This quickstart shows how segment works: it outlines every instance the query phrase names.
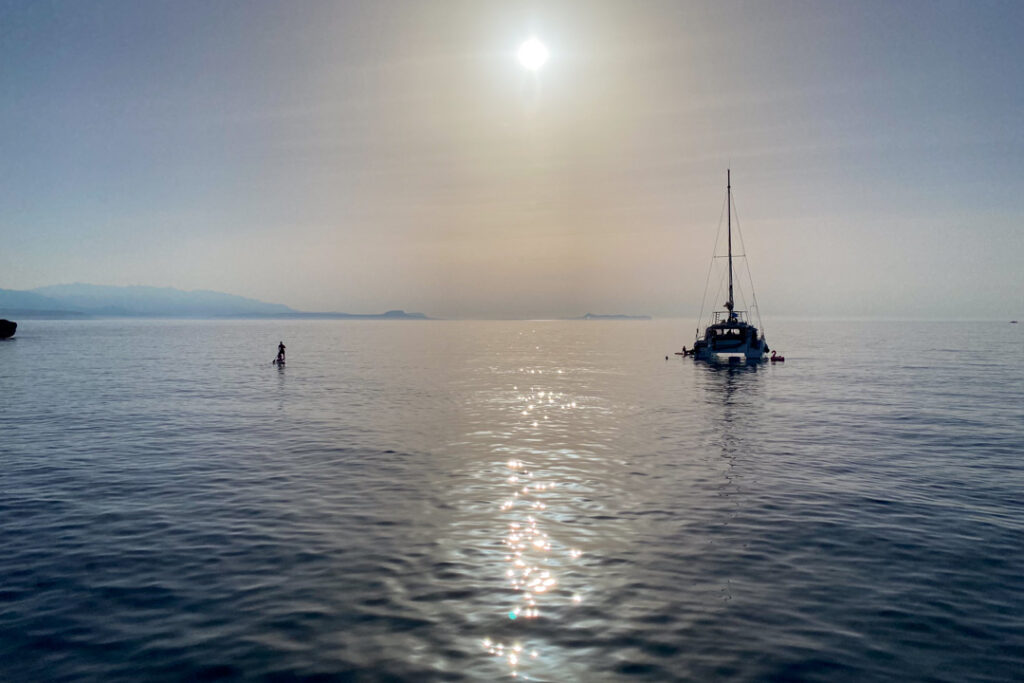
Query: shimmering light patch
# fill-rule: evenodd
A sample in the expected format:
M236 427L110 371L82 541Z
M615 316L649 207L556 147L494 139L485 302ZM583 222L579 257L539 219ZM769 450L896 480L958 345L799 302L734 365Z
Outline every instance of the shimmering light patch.
M552 539L545 530L546 512L558 499L555 493L557 482L546 478L544 470L534 470L531 464L516 457L505 460L505 467L501 469L500 484L508 487L499 505L504 527L505 563L502 570L507 584L515 593L514 603L506 607L508 620L515 623L515 630L528 629L532 621L543 617L545 605L562 603L579 604L582 599L579 594L561 590L557 570L566 560L554 559L553 550L570 560L576 560L583 554L579 549L562 546ZM514 401L511 409L526 419L517 422L524 435L530 435L530 445L523 448L522 453L535 453L535 430L549 428L570 418L564 411L577 408L577 402L554 388L532 385L521 389L516 385L512 388ZM488 639L483 640L484 649L491 655L504 660L512 677L517 677L523 667L540 658L540 650L518 643L508 646ZM533 375L545 374L540 368L521 368L519 373Z

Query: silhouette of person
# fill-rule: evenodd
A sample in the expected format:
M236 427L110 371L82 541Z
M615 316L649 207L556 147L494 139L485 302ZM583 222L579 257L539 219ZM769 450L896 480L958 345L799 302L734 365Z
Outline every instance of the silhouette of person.
M286 348L282 341L281 341L278 348L277 361L282 363L285 359L285 350Z

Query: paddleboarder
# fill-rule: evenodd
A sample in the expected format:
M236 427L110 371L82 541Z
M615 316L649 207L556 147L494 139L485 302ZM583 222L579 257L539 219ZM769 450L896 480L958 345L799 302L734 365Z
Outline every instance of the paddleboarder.
M279 365L285 362L285 352L286 348L282 340L279 344L277 356L276 361Z

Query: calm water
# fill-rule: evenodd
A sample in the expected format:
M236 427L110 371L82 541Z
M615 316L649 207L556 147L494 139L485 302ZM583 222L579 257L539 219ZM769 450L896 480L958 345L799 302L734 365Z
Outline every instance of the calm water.
M776 322L768 340L788 357L784 365L718 370L665 354L692 340L691 322L396 322L24 321L15 340L0 343L0 680L487 680L508 678L555 681L666 680L1021 680L1024 669L1024 324ZM270 365L280 339L288 345L288 367Z

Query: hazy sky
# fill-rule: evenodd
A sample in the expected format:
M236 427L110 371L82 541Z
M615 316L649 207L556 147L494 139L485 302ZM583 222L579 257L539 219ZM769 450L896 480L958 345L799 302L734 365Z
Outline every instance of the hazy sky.
M1024 317L1024 2L650 2L186 2L50 2L0 2L0 288L20 289L72 281L214 289L313 310L366 312L400 308L453 317L568 316L590 311L690 316L698 309L723 204L725 169L731 166L737 207L763 315L963 317ZM533 34L547 44L552 58L536 75L523 69L514 57L519 44Z

